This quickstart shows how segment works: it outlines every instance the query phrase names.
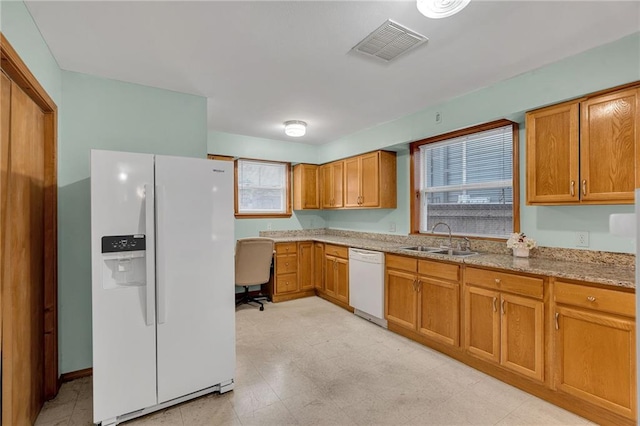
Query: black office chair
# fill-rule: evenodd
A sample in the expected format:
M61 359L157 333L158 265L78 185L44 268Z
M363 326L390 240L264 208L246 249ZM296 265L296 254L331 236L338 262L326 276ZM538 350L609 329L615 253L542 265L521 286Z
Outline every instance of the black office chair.
M262 297L254 298L249 295L249 286L266 284L270 281L271 266L274 248L274 241L268 238L246 238L237 240L235 252L235 287L244 287L244 293L240 299L236 301L236 306L252 302L260 305L260 311L265 310L262 301L267 297Z

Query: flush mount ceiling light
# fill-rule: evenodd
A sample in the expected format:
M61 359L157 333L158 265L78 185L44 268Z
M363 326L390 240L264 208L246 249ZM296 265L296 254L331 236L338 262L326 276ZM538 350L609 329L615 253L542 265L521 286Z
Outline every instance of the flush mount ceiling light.
M285 134L292 137L300 137L305 135L307 123L303 121L295 120L291 120L284 123L285 129Z
M459 12L469 4L470 0L417 0L417 7L420 12L427 17L435 19L444 18L455 14Z

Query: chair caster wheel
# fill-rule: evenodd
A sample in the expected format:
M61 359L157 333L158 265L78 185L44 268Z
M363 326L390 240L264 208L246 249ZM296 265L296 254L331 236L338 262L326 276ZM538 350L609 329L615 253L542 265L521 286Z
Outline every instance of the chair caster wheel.
M262 311L264 311L264 306L260 306L259 310Z

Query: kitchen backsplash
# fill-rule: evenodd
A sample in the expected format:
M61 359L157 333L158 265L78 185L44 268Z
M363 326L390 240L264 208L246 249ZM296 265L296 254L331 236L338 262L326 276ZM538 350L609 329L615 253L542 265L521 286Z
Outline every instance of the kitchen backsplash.
M366 239L370 239L410 246L415 245L438 246L442 244L448 244L448 237L439 237L415 235L404 236L400 235L351 231L322 228L320 229L280 231L260 231L259 236L264 237L311 237L321 235ZM635 268L635 255L631 254L575 249L547 247L535 247L531 252L530 257L545 258L583 263L607 264ZM471 239L471 249L475 251L490 253L510 255L512 250L507 248L505 242L488 240ZM454 246L463 239L453 237Z

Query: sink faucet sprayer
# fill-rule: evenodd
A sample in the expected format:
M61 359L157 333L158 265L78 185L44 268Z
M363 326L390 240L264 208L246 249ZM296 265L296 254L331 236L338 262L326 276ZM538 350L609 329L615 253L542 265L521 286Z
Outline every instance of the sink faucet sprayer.
M451 249L453 248L452 241L452 235L450 226L444 222L439 222L435 224L434 224L431 230L431 233L435 233L434 232L437 226L442 225L446 226L448 228L449 236L449 244L448 248Z

